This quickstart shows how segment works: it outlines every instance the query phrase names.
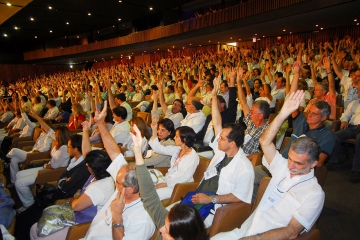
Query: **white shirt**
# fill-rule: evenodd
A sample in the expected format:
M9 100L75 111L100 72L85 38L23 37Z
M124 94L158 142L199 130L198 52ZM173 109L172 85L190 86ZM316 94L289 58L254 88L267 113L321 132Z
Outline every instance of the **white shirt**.
M295 176L291 178L286 159L284 159L278 151L270 166L263 156L263 165L267 167L272 174L272 178L258 206L251 216L243 223L240 229L236 228L229 232L217 234L211 240L228 239L239 239L243 237L263 233L274 229L286 227L293 217L304 226L305 231L309 231L315 223L319 216L322 210L325 196L314 175L313 168L308 174ZM268 199L272 193L279 189L285 193L276 206L273 206Z
M126 121L130 121L132 118L132 109L128 103L126 102L122 102L122 104L120 106L124 107L126 109L127 113Z
M110 131L111 136L113 137L116 142L116 143L120 143L124 144L128 142L130 137L130 126L128 122L129 121L125 121L121 123L119 123L115 122L115 123Z
M35 123L30 121L28 118L26 113L23 113L21 114L23 119L26 124L26 125L21 132L20 136L18 137L23 137L32 136L34 129L36 126L36 124Z
M181 126L187 126L193 128L196 134L197 133L202 130L203 127L205 123L206 118L202 111L200 110L199 112L190 114L189 112L186 117L180 122Z
M355 100L351 102L345 110L340 119L341 122L348 122L349 124L356 125L360 124L360 100Z
M165 118L167 118L173 121L174 125L175 130L176 129L181 126L181 122L184 118L182 113L180 112L174 114L170 109L168 109L165 115Z
M179 158L178 157L182 147L177 146L164 146L159 142L157 137L153 139L150 139L149 144L155 152L159 154L171 156L170 167L167 172L165 176L165 180L168 187L173 188L177 183L194 182L193 175L199 163L199 157L193 148L191 152L182 157L177 165L175 165L175 161Z
M169 104L173 104L173 102L175 99L175 94L173 93L165 93L164 96L165 103L169 105Z
M82 107L84 111L85 113L86 111L86 113L90 111L91 105L91 103L89 98L86 94L84 97L79 103Z
M51 146L53 140L47 133L43 132L42 132L36 141L34 147L33 145L32 151L34 151L36 150L40 152L44 152L49 150Z
M53 147L53 148L50 153L51 157L51 161L48 163L54 168L67 167L68 165L69 159L70 157L67 150L67 145L63 145L58 149L56 151L56 147ZM51 129L50 129L47 134L54 140L55 140L55 132Z
M343 76L340 82L340 83L344 88L344 109L346 109L349 104L354 100L358 99L358 91L357 86L355 87L351 86L353 85L353 83L352 79L344 75Z
M11 120L14 115L11 111L8 111L4 113L0 116L0 120L3 124L4 123Z
M142 202L138 199L129 204L125 204L124 210L122 215L125 233L123 240L146 239L150 239L156 229L153 222L149 215L144 208ZM85 239L101 240L105 240L112 239L112 216L111 212L110 205L117 195L119 191L116 189L113 194L106 203L101 210L97 213L92 222L86 234ZM123 166L127 164L122 154L119 154L113 161L107 170L109 172L113 179L115 179L119 169Z
M285 87L284 87L280 89L279 89L276 87L274 87L271 91L271 96L272 94L273 98L277 99L284 98L285 96L285 89L286 91Z
M50 109L49 108L46 114L45 114L43 118L51 120L53 120L58 116L59 112L58 106L57 108L56 106L54 107Z
M107 202L114 192L115 188L114 183L112 177L107 177L93 182L88 185L84 193L85 194L91 199L93 205L97 207L97 209L98 213Z

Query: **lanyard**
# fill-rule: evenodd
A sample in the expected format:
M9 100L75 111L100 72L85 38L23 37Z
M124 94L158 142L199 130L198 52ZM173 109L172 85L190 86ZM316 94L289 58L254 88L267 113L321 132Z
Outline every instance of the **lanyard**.
M280 191L278 188L280 184L286 177L285 177L279 182L277 187L277 191L281 193L287 193L290 189L299 184L307 181L312 179L313 178L314 178L314 176L310 178L309 178L297 183L293 185L287 190L284 192Z

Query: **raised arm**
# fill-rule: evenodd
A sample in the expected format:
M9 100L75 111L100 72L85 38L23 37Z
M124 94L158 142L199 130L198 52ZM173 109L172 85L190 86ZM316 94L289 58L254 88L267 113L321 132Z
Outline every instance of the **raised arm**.
M329 57L324 57L323 64L323 66L326 71L328 76L329 86L329 94L333 96L337 95L336 94L335 87L335 82L333 74L330 67L330 62Z
M339 77L340 81L343 77L343 74L341 69L336 62L335 55L336 54L332 54L331 57L333 68L336 74Z
M167 109L167 105L166 105L163 93L163 79L160 79L159 82L159 89L158 87L159 95L158 93L159 97L160 103L162 110L164 114L165 115L166 115ZM155 105L155 101L153 105L154 107ZM157 106L156 107L157 109Z
M90 120L82 122L83 131L82 140L82 152L84 159L88 153L92 150L91 147L89 132L91 125L91 117Z
M260 143L266 160L270 165L276 153L276 148L273 142L273 140L278 132L282 124L293 111L297 110L300 104L304 97L304 92L299 90L295 93L291 93L284 103L283 107L275 118L267 128L260 138Z
M245 116L249 114L250 109L247 103L245 94L242 87L241 81L243 73L243 69L241 68L239 68L237 72L237 84L238 94L238 98L242 107L242 111L243 110Z
M219 78L214 80L214 87L212 91L212 119L215 135L216 136L221 132L222 128L222 120L218 106L217 99L217 93L219 89L220 84L220 80Z
M107 79L106 82L106 86L108 93L108 100L110 105L110 109L112 109L116 107L115 99L112 93L111 88L111 83L110 79Z
M112 160L113 161L121 152L120 148L115 141L108 130L105 123L105 119L107 112L107 101L105 101L103 110L101 112L97 111L96 110L94 119L99 130L102 140L104 147Z
M47 133L50 129L50 128L41 117L36 114L36 112L32 109L30 109L29 114L31 116L37 120L41 126L45 131Z

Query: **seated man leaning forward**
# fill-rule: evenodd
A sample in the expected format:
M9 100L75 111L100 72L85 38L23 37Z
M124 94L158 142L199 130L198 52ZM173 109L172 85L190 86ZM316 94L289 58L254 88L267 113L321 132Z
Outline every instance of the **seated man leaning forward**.
M215 154L210 163L199 186L197 187L196 191L209 191L216 192L216 196L211 196L201 193L194 195L192 199L193 203L200 204L214 203L215 204L214 208L204 222L206 227L211 226L216 209L228 203L239 202L251 203L254 180L254 172L251 163L240 146L244 143L244 130L240 125L234 124L226 124L222 129L221 117L219 108L215 107L212 110L213 125L216 137L214 141L210 145L213 149ZM215 80L213 92L217 93L219 87L219 80ZM217 98L213 97L212 102L213 106L216 106L217 102ZM174 205L172 205L167 208L170 208Z
M313 168L316 166L321 150L319 145L316 140L310 137L301 137L293 142L288 154L287 162L276 149L272 141L287 116L287 110L295 111L304 97L303 91L296 91L286 100L282 109L261 137L260 143L264 153L263 164L268 168L272 175L272 178L257 208L247 220L242 225L240 229L237 228L229 232L220 233L211 238L215 240L224 239L294 239L301 233L310 231L320 214L324 203L324 193L317 181L315 177Z
M101 135L104 146L112 161L112 163L107 170L116 181L116 189L114 193L100 211L95 216L86 234L85 239L94 239L98 240L113 239L150 239L155 230L154 223L144 208L139 193L139 187L136 174L135 166L127 164L117 144L111 136L104 121L107 110L107 102L105 100L103 112L95 112L95 121Z

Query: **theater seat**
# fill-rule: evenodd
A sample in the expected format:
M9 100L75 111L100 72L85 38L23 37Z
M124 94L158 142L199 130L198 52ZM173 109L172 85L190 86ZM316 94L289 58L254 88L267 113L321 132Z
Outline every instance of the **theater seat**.
M89 228L91 224L91 221L89 222L79 224L69 227L68 234L67 232L66 240L71 240L84 238L86 234L86 233Z

